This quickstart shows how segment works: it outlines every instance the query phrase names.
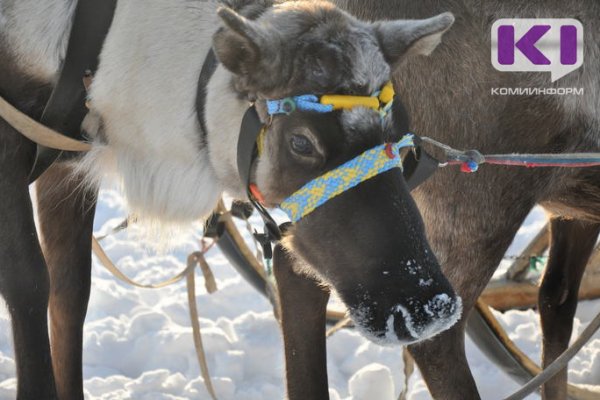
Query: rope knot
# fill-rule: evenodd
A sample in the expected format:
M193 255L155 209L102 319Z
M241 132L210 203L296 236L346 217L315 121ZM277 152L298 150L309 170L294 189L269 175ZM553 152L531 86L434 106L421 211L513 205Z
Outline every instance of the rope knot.
M479 164L478 164L474 161L468 161L463 163L462 163L460 168L461 172L468 173L472 173L476 172L479 168Z
M461 171L467 173L473 173L478 171L479 165L485 163L485 158L479 151L475 150L464 151L463 157L467 160L461 164Z

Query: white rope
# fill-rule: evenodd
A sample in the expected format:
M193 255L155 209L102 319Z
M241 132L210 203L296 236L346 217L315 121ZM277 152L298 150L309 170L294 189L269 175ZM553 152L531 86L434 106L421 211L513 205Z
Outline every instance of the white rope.
M195 280L195 267L199 265L204 275L206 289L209 294L217 290L215 279L204 256L207 247L205 245L202 252L196 252L191 254L188 258L186 268L172 278L157 284L142 284L135 281L127 276L112 262L95 237L93 237L92 244L92 248L102 265L117 278L126 283L140 288L153 289L163 288L176 283L186 278L190 317L193 333L193 339L197 357L200 367L202 377L207 390L213 400L218 400L211 379L202 339L201 330L199 323L199 315L196 303Z
M67 151L89 151L91 147L90 143L83 142L66 136L47 127L32 119L8 103L5 99L0 96L0 117L3 119L17 131L24 136L36 143L44 146L50 148Z

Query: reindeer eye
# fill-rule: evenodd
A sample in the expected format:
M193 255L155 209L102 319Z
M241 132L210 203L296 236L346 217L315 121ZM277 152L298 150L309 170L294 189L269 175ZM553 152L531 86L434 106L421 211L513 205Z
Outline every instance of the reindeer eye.
M292 136L290 140L290 145L294 153L303 156L311 156L314 152L314 147L310 140L305 136L296 134Z

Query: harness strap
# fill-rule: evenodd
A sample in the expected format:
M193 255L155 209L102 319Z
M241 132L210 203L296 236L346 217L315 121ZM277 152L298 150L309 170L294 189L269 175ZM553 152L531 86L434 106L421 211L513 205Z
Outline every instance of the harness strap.
M424 150L418 143L418 137L415 136L415 146L414 151L408 153L405 157L403 163L403 172L404 178L409 189L411 191L429 179L440 167L440 162Z
M310 111L322 113L332 112L334 109L333 105L325 104L321 104L319 97L312 95L300 95L277 100L267 100L266 104L267 106L267 111L269 115L274 115L283 114L288 115L295 111Z
M240 130L240 134L238 139L237 160L238 171L244 187L248 188L250 184L251 172L252 164L257 155L256 143L263 127L263 125L254 106L248 108L243 117Z
M110 259L96 238L92 239L92 249L102 265L114 276L123 282L139 288L154 289L160 289L177 283L185 278L187 286L188 300L194 345L202 376L206 387L212 399L216 400L217 398L210 375L202 338L199 322L199 315L196 303L195 280L195 269L198 264L204 276L206 290L210 295L217 290L216 282L204 255L210 246L202 251L193 253L188 256L187 265L185 269L175 276L168 280L157 284L142 284L133 280L123 273Z
M3 119L17 131L30 140L43 146L54 149L69 151L87 151L91 148L88 143L76 140L63 135L39 123L17 109L0 96L0 118Z
M88 111L85 102L87 94L83 81L85 75L93 74L97 68L101 49L111 24L116 6L116 0L79 0L76 9L65 60L57 83L45 108L40 123L73 139L82 140L81 129L82 122ZM29 177L30 182L34 181L60 157L61 151L38 144L35 161Z
M511 166L518 166L530 168L547 167L556 167L575 168L600 166L600 153L570 153L528 154L495 154L485 155L476 150L458 150L428 137L424 137L420 140L431 144L441 149L445 153L448 165L461 165L462 172L476 172L481 164L489 164Z
M424 150L421 146L421 138L415 135L413 140L415 145L414 149L405 156L403 163L403 176L410 191L422 184L434 174L440 166L440 162ZM410 132L410 120L409 115L399 95L394 93L391 83L383 88L379 97L384 102L390 102L390 96L393 100L392 104L393 126L395 132Z
M414 147L413 134L407 134L398 142L379 145L365 152L351 160L313 180L308 183L285 200L280 207L289 217L293 223L298 221L332 199L365 181L394 168L402 168L402 161L400 155L400 150L407 147Z
M484 155L484 162L488 164L533 167L591 167L600 165L600 153L581 153L567 154L514 154Z
M257 140L263 129L263 125L259 117L254 104L246 112L243 117L238 141L237 156L237 160L238 172L244 186L247 190L248 197L250 201L261 216L264 222L269 241L280 240L282 235L279 227L272 217L251 191L251 172L252 164L257 155Z
M218 66L218 61L212 47L207 54L201 70L197 89L196 108L197 114L201 129L202 141L206 145L206 137L208 133L206 123L205 113L207 92L207 86Z

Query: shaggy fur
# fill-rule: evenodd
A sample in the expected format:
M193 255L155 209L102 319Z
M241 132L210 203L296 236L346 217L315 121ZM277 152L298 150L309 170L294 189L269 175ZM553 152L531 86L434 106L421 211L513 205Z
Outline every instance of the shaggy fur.
M180 222L204 217L213 209L223 187L214 172L220 166L211 164L208 158L208 150L200 141L200 130L195 111L196 85L205 55L211 44L206 40L189 40L190 37L209 38L217 22L215 2L167 2L160 0L133 0L118 3L113 23L102 52L101 62L90 93L92 108L104 122L103 134L107 144L102 144L85 157L92 159L84 161L91 174L115 169L121 177L132 213L153 219ZM144 18L139 17L140 10L144 10Z
M409 54L430 53L454 20L448 13L420 21L365 23L324 2L288 2L269 8L270 2L230 1L243 15L227 8L218 11L223 24L213 37L214 50L222 64L208 85L205 139L201 134L195 108L196 85L211 33L218 24L214 2L178 0L119 1L114 21L102 51L100 65L90 92L90 113L83 126L92 143L93 148L76 167L97 183L105 173L117 172L133 212L139 216L168 222L198 219L210 212L223 189L244 197L236 166L236 147L240 119L250 101L255 101L265 123L264 99L302 93L335 93L368 95L389 79L390 68ZM82 187L81 173L60 186L70 171L57 164L38 182L40 218L48 270L37 241L26 183L34 147L0 120L0 144L5 147L0 163L8 165L0 175L0 210L7 227L0 242L0 288L12 314L18 372L18 398L82 399L81 356L82 329L90 286L90 246L96 185ZM378 340L406 343L424 339L449 328L461 314L461 303L450 287L426 241L420 217L397 168L380 175L333 199L294 226L284 241L301 265L309 265L315 275L336 289L364 331ZM252 177L271 203L276 203L313 178L388 140L397 140L389 121L382 125L376 111L365 109L324 114L304 113L276 117L269 126L264 152ZM34 13L9 19L6 10L16 9L16 0L0 0L5 27L25 22L64 27L17 40L5 32L1 38L0 93L32 117L39 118L64 51L63 40L69 24L68 15ZM294 149L290 135L301 135L315 150L301 155ZM53 351L51 358L46 313L50 306ZM39 63L39 72L19 63L21 59ZM302 339L303 332L288 333L286 340ZM73 5L66 0L60 6Z
M36 0L21 0L17 1L3 0L0 4L0 36L3 43L10 43L11 51L22 71L40 80L54 80L65 54L72 17L76 4L76 0L48 0L41 3Z

